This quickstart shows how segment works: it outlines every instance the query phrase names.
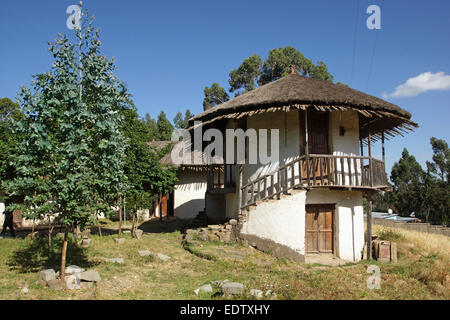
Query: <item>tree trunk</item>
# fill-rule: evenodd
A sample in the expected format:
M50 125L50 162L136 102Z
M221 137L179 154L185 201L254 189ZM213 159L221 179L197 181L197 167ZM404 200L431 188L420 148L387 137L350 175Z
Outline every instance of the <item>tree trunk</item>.
M34 235L35 223L35 219L33 219L32 222L32 228L31 239L30 243L32 243L34 239Z
M62 248L61 259L61 267L60 274L61 280L64 284L65 277L66 261L67 250L68 234L68 230L67 225L65 228L63 244Z
M122 196L123 195L119 194L119 225L118 234L118 238L121 238L122 230Z
M132 227L132 229L131 230L133 235L135 230L136 219L135 217L137 213L136 208L136 200L133 207Z

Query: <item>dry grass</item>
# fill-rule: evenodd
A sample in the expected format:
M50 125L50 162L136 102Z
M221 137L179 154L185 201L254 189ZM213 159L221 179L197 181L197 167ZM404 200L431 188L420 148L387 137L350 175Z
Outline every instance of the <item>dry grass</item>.
M126 243L118 246L113 240L116 224L108 222L109 234L104 229L104 236L92 235L92 246L85 251L70 247L68 264L75 264L98 271L103 279L95 288L72 291L53 291L38 283L39 270L49 267L58 268L58 243L53 255L48 256L44 241L31 247L27 241L16 239L5 239L0 241L0 299L222 299L221 295L195 295L194 289L212 281L226 279L243 283L248 291L236 299L252 298L247 294L250 289L273 290L279 299L450 299L449 280L449 241L447 237L400 230L389 231L377 226L373 229L376 233L399 237L398 241L399 263L362 262L338 267L330 267L319 265L307 265L273 257L249 247L216 243L194 244L195 251L216 256L214 260L203 259L183 249L180 231L172 224L152 225L141 240L132 239L129 234L124 235ZM380 291L367 289L367 267L370 263L380 266L382 282ZM165 263L153 257L140 257L137 252L144 249L169 255L171 259ZM125 264L113 264L104 262L103 258L111 258L124 257ZM30 291L25 294L20 291L26 286Z

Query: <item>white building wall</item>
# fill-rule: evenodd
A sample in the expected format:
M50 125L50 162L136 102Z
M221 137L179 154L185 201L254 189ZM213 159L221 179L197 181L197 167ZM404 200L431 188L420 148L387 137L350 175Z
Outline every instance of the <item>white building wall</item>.
M245 184L261 176L275 171L279 167L299 156L300 145L299 138L299 110L292 110L288 112L270 112L264 113L247 118L247 129L252 128L257 130L262 129L266 129L269 131L272 129L279 129L279 161L265 165L244 165L243 170L243 183ZM268 133L268 153L270 156L270 133Z
M305 254L305 206L308 204L335 204L334 238L335 251L335 255L342 259L352 261L359 261L361 258L361 252L364 246L364 227L362 197L362 192L354 191L313 190L309 192L303 191L297 192L280 200L273 200L259 204L255 209L249 212L248 221L244 223L241 233L251 235L270 240L288 247L303 255Z
M181 170L178 175L178 180L175 185L174 203L175 213L175 217L182 219L191 219L196 217L199 212L205 210L205 194L207 186L207 175L206 171Z
M0 228L2 227L4 222L5 216L3 213L5 209L5 204L1 202L0 203Z
M334 225L335 225L335 254L342 259L353 261L359 261L361 257L361 251L364 246L364 228L362 192L358 191L347 191L329 190L325 189L319 190L315 189L307 193L306 200L306 204L336 204Z
M249 212L248 220L242 226L241 233L250 235L254 235L264 239L267 239L286 246L294 250L303 255L305 254L305 207L306 191L301 191L283 199L270 201L261 203L253 210Z

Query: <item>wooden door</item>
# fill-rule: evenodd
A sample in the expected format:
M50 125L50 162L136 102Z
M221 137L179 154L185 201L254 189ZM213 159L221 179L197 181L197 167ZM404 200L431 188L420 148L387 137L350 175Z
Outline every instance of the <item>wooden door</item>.
M166 217L167 215L167 196L166 194L162 196L160 203L160 217Z
M308 112L308 150L310 155L325 155L329 154L328 140L329 112ZM302 173L302 177L307 177L308 170L305 166L309 166L309 175L311 179L316 178L316 184L322 184L322 177L324 180L324 184L328 184L328 175L330 163L326 158L319 158L315 157L309 159L309 162L303 164ZM304 136L304 146L307 144ZM302 124L302 128L305 124L303 119ZM305 146L301 149L305 150Z
M334 205L307 205L306 208L306 253L334 253Z

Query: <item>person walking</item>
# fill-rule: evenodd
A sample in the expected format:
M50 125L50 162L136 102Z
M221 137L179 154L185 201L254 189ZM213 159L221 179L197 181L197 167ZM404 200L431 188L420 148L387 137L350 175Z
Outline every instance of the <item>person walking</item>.
M15 232L13 224L13 213L9 210L6 209L6 208L8 205L5 201L5 210L3 213L5 214L5 219L3 225L2 232L0 233L0 237L4 237L6 233L6 230L8 227L13 238L14 236L15 238Z

